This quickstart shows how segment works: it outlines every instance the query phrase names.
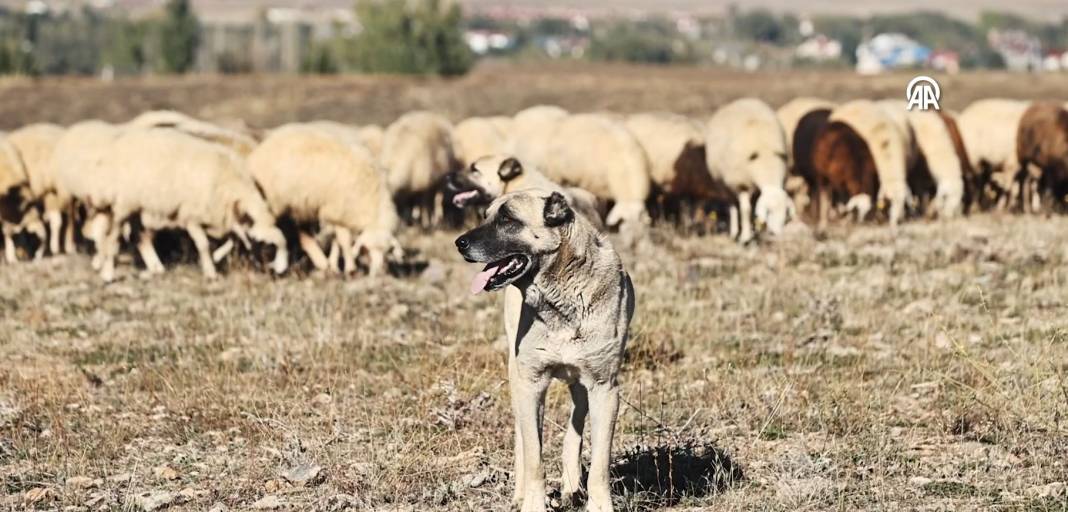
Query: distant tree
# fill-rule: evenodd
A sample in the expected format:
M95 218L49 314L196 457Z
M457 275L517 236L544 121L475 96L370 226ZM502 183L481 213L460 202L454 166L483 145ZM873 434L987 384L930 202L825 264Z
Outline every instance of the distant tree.
M168 0L165 9L165 16L159 26L159 38L161 65L163 71L174 73L184 73L193 67L199 42L199 22L192 8L190 0Z
M685 62L694 60L692 48L677 32L669 20L655 19L638 22L620 21L612 22L605 27L594 27L589 50L589 58L596 60L619 61L653 63L662 63Z
M734 18L734 27L735 33L739 38L774 44L782 44L785 39L786 29L782 21L767 9L757 9L749 11L737 13Z
M354 40L354 67L359 70L373 72L417 74L434 74L448 76L463 75L473 66L473 56L464 39L462 29L462 12L457 4L451 2L446 6L441 0L422 0L414 3L406 0L365 0L357 3L357 16L364 30Z
M863 38L865 22L860 19L842 16L820 16L813 19L815 31L822 33L831 38L838 40L842 46L842 56L851 65L856 64L856 50Z
M107 44L103 51L102 64L109 66L117 73L124 74L135 74L143 72L147 63L147 50L145 43L148 33L148 26L143 22L129 20L118 18L111 21L108 31L109 35Z

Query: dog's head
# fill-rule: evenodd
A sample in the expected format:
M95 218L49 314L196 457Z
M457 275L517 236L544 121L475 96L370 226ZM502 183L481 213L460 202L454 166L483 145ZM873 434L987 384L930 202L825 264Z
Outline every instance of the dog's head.
M531 279L543 265L544 260L557 252L564 242L564 233L575 220L575 214L561 193L536 190L505 194L491 203L484 223L461 236L455 242L461 255L469 262L487 264L472 280L471 291L476 294L482 291L494 291L525 278Z
M517 178L524 172L521 164L516 158L502 155L492 155L480 158L464 169L449 174L447 178L448 187L454 193L453 200L454 205L461 208L474 204L483 204L488 203L504 194L504 190L508 182Z

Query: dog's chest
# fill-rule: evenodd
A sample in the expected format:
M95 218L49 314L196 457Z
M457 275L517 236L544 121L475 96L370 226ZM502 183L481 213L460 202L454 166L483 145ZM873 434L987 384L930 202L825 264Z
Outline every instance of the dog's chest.
M554 377L570 381L585 375L597 376L607 373L618 367L622 352L617 340L601 335L593 335L577 328L560 328L549 330L543 324L535 326L530 333L535 335L526 339L530 343L521 344L518 355L519 364L532 369L540 369L551 372Z

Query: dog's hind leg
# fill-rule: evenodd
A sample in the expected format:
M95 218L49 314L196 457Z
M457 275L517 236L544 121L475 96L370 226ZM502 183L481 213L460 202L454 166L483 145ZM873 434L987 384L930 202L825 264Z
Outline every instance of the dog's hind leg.
M588 388L591 407L591 461L587 488L589 499L587 506L588 512L612 512L613 508L609 480L609 471L611 448L619 402L619 389L615 382L593 384Z
M562 447L562 464L561 501L566 506L573 503L582 486L582 467L581 460L583 432L587 415L589 410L588 396L586 388L579 382L570 383L569 389L573 404L571 414L564 437Z
M516 419L519 434L517 438L521 446L517 448L517 463L521 452L522 471L517 480L517 493L522 487L522 503L521 512L544 512L546 498L544 468L542 464L542 422L544 399L549 380L547 376L541 375L537 376L523 375L515 363L511 367L510 383L513 409Z

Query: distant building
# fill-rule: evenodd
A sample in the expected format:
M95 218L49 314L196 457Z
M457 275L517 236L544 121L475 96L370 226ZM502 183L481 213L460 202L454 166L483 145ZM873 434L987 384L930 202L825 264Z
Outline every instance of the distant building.
M1047 52L1042 61L1042 71L1053 72L1068 71L1068 51L1060 50Z
M931 55L931 50L905 35L898 33L882 33L859 45L856 51L857 62L856 69L859 74L875 74L890 70L913 68L919 67L927 63Z
M932 53L929 60L929 66L936 70L952 74L958 73L960 69L960 57L957 52L948 50L940 50Z
M485 30L469 30L465 32L465 39L468 46L475 54L482 55L486 54L492 51L502 51L511 48L513 42L510 36L501 32Z
M987 35L988 44L1003 57L1007 70L1016 71L1036 71L1042 68L1041 43L1039 39L1021 30L1003 30L991 29Z
M838 40L829 38L821 33L807 39L797 46L795 50L795 54L798 58L816 61L821 61L836 60L840 58L842 53L842 45Z

